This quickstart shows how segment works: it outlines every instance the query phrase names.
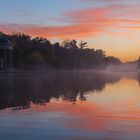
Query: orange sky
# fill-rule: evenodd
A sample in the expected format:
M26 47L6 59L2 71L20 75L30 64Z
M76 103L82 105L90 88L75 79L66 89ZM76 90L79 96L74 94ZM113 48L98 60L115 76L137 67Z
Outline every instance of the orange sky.
M71 39L84 40L88 42L90 48L102 49L105 50L107 55L113 55L120 58L123 62L137 59L140 54L140 14L140 1L136 0L77 0L75 1L71 0L67 0L67 2L63 0L51 2L47 0L40 0L43 2L31 1L27 5L27 1L20 0L20 2L16 0L11 4L9 0L5 0L0 7L0 14L2 18L0 20L0 30L6 33L19 32L26 33L33 36L40 36L45 37L53 41L61 41L65 39ZM7 5L9 9L7 12ZM47 2L49 2L49 7Z

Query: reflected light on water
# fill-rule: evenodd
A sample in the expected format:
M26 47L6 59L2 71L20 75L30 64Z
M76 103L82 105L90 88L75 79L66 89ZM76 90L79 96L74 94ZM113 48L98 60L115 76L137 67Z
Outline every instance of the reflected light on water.
M2 99L1 105L0 122L4 121L6 117L9 118L9 116L14 118L23 119L22 122L18 123L22 128L23 123L28 126L37 127L32 124L39 123L40 127L44 130L50 130L50 127L54 131L58 129L68 129L70 133L76 130L79 132L83 130L83 134L90 136L91 139L96 137L99 139L97 135L98 134L100 135L100 139L106 139L106 134L109 139L113 138L120 139L127 139L131 138L131 136L135 139L140 138L139 134L140 128L140 94L139 78L136 74L124 75L119 74L115 75L99 74L93 75L92 72L89 76L84 73L77 75L73 74L67 75L56 75L46 79L46 78L38 76L33 76L30 82L26 82L30 79L26 77L17 76L12 77L12 88L14 92L5 91L3 87L3 91L7 94L1 95L1 101ZM24 85L26 87L23 91L19 92L19 88ZM18 83L19 87L15 86L16 81L21 81ZM41 89L33 86L38 84ZM5 124L10 123L11 118L5 123ZM70 137L75 137L76 134L71 134ZM46 121L48 121L51 126L47 125ZM81 137L82 139L82 135L78 135L80 140ZM22 96L13 96L19 94ZM126 138L126 134L130 136ZM25 91L31 91L26 93ZM25 102L19 102L23 100ZM33 119L29 118L33 116ZM34 81L38 80L37 83ZM29 87L34 87L34 89ZM26 118L24 121L24 116Z

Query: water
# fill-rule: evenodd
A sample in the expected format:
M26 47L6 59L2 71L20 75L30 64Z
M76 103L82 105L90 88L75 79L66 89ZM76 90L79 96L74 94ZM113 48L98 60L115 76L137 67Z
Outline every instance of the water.
M40 73L22 73L0 74L0 140L38 140L42 139L53 140L102 140L136 140L140 139L140 85L140 78L139 74L135 73L97 73L88 71L86 72L74 72Z

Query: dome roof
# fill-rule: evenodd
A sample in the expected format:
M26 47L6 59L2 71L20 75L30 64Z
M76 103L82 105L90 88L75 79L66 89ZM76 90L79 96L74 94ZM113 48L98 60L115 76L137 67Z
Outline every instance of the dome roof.
M1 37L0 38L0 49L12 49L12 44L8 39Z

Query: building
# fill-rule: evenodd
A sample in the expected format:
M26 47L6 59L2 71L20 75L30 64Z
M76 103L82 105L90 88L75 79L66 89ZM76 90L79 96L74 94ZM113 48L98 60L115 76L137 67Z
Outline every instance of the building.
M140 56L137 62L138 69L140 69Z
M8 69L12 68L13 62L13 49L12 44L8 39L1 37L0 38L0 69Z

